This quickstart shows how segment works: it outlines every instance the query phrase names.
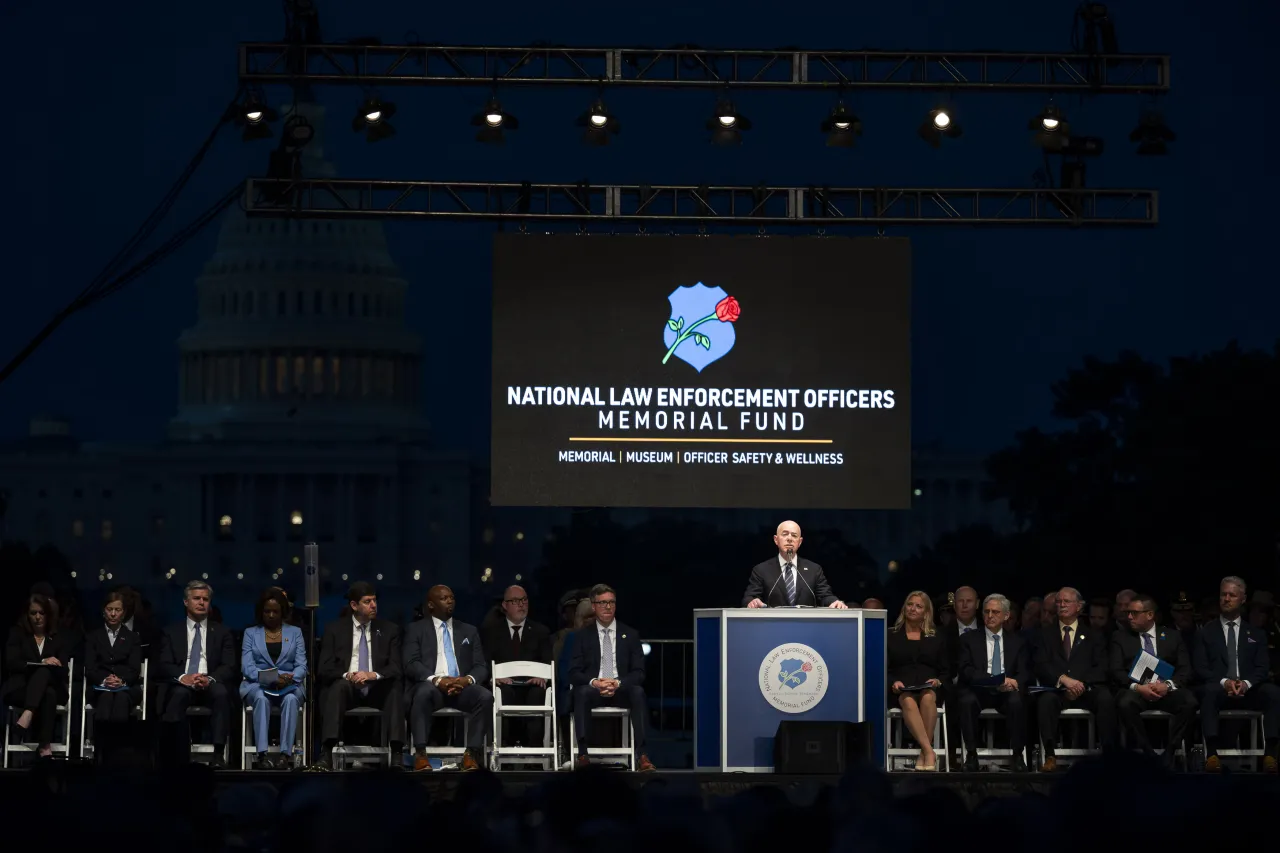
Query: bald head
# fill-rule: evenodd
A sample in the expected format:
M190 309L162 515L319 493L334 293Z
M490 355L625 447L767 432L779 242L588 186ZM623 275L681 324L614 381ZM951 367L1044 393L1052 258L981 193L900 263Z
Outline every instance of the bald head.
M452 616L455 606L455 600L453 592L447 585L435 585L429 589L427 599L427 611L433 617L447 622Z
M802 539L800 526L796 522L788 520L779 524L774 535L774 541L780 555L787 560L794 560Z
M529 603L527 594L523 587L516 585L507 587L503 594L502 608L508 619L513 625L522 625L527 617Z

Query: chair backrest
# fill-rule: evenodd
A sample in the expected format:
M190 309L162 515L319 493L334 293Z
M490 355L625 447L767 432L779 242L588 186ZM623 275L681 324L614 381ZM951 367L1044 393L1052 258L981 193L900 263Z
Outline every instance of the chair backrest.
M492 663L492 678L542 678L553 682L555 669L553 665L530 661L513 661L504 663Z

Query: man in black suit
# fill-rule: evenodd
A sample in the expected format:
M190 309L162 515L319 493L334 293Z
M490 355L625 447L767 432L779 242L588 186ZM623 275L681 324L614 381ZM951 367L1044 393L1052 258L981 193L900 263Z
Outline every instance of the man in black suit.
M186 617L182 623L170 626L162 633L157 668L163 688L158 694L158 702L162 710L161 720L166 723L183 723L187 721L187 709L192 704L210 708L211 741L215 749L212 763L213 767L225 767L224 751L230 723L230 690L239 686L239 660L231 633L223 626L208 619L212 592L209 583L194 579L187 584L183 594Z
M777 551L777 557L758 564L753 568L742 602L743 606L753 608L792 606L824 606L836 609L847 609L846 605L836 597L825 577L822 567L815 563L796 557L802 541L800 526L795 521L785 521L779 525L773 538Z
M1057 618L1038 632L1033 650L1034 673L1041 686L1060 688L1060 692L1041 693L1036 701L1039 730L1044 749L1041 768L1045 773L1057 770L1055 750L1059 732L1061 711L1065 708L1083 708L1095 714L1097 734L1103 749L1114 749L1119 741L1114 696L1108 684L1108 645L1105 631L1096 631L1080 617L1085 605L1079 591L1071 587L1063 587L1056 596Z
M1266 634L1242 618L1246 589L1244 580L1229 575L1220 582L1219 617L1202 624L1192 650L1193 670L1200 684L1199 691L1201 725L1206 743L1206 772L1219 772L1222 766L1217 753L1221 745L1219 733L1219 712L1226 709L1262 710L1266 745L1263 768L1266 773L1278 773L1277 744L1280 738L1280 687L1267 682L1269 663Z
M1171 714L1170 738L1162 760L1167 767L1172 767L1174 754L1183 743L1195 718L1197 704L1191 685L1190 654L1178 631L1156 627L1157 605L1152 596L1141 594L1131 598L1124 612L1130 630L1114 633L1111 638L1109 654L1110 681L1119 691L1116 702L1118 716L1133 744L1149 756L1155 754L1140 714L1149 709ZM1173 671L1171 679L1143 684L1133 681L1130 676L1131 664L1142 650L1171 665Z
M1017 633L1002 630L1009 617L1009 600L1002 595L992 593L984 599L982 607L984 630L970 632L961 636L959 661L960 675L959 711L963 739L969 753L962 768L968 773L980 769L976 753L979 715L983 708L996 708L1007 718L1014 772L1028 772L1025 756L1026 734L1026 711L1025 692L1031 678L1031 655L1026 643Z
M951 677L948 684L944 685L944 695L954 708L960 690L959 673L960 638L965 634L982 631L982 623L978 615L979 603L977 590L970 586L961 586L948 596L954 611L954 617L950 624L941 629L944 638ZM949 742L956 753L962 755L962 737L959 714L947 714L946 719ZM949 762L948 767L956 766Z
M552 650L550 633L547 627L528 619L529 602L527 593L523 587L517 585L506 588L501 605L503 617L490 626L488 631L483 633L484 647L495 664L502 664L514 661L530 661L545 664L552 664ZM496 688L502 691L503 704L524 705L541 705L545 702L547 682L542 678L531 678L517 685L509 678L495 678ZM543 742L544 727L542 718L508 718L503 727L513 742L531 747L540 747Z
M587 728L591 709L600 706L625 707L629 709L634 738L634 749L639 757L636 770L649 773L655 769L644 750L647 719L647 698L644 690L645 664L642 644L638 632L616 620L617 596L612 587L599 583L590 590L594 621L577 633L570 665L569 679L573 690L573 707L578 757L577 766L584 767L590 764L587 754Z
M461 766L462 771L478 770L492 716L493 696L485 686L488 678L488 663L479 633L474 626L454 620L455 598L449 586L437 585L429 589L425 609L425 618L411 625L406 638L404 656L406 675L410 684L410 718L415 752L414 771L425 772L432 770L426 752L433 713L445 707L455 708L468 715L468 738Z
M320 690L322 755L318 767L332 770L332 750L340 739L346 711L356 707L372 707L382 710L382 736L391 748L391 769L402 769L404 733L403 691L401 685L401 636L399 628L389 621L378 619L377 594L373 584L357 581L349 589L347 614L326 625L315 670Z

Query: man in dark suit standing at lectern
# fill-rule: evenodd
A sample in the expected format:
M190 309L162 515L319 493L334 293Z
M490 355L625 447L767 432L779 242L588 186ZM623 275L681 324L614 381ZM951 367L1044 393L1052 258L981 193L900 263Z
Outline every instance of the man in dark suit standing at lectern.
M743 597L743 606L752 608L796 606L824 606L836 609L847 609L846 605L836 597L825 577L822 567L815 563L797 557L797 551L803 541L800 528L796 522L787 520L779 525L773 538L778 551L776 557L758 564L753 568L748 585Z

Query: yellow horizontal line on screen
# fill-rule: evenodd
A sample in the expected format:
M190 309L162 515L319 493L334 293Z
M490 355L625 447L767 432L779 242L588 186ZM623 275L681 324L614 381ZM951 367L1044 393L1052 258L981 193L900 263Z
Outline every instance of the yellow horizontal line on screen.
M759 439L737 438L679 438L657 437L569 437L568 441L577 442L619 442L642 443L730 443L753 444L833 444L833 439Z

